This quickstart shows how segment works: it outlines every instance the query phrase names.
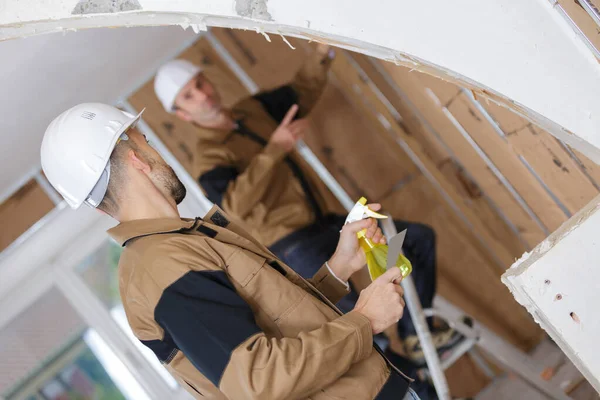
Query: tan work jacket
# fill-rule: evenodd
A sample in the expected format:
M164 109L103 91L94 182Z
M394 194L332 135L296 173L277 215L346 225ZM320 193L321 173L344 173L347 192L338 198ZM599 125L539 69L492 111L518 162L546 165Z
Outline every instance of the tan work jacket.
M149 219L122 223L108 232L124 247L119 266L120 292L128 320L137 338L154 352L176 378L198 399L374 399L402 399L408 387L408 380L392 367L373 345L369 320L355 311L344 315L332 304L346 294L346 288L323 266L311 281L306 281L278 259L215 206L204 219Z
M299 104L298 117L306 116L319 99L327 80L327 73L331 61L329 57L321 58L315 53L311 53L291 84L244 99L232 107L233 116L238 123L238 128L232 131L222 131L198 127L197 132L199 140L194 162L194 173L208 198L228 213L241 219L250 233L263 244L270 246L287 235L311 224L321 215L334 211L343 212L338 202L310 166L294 150L289 154L267 142L292 104Z

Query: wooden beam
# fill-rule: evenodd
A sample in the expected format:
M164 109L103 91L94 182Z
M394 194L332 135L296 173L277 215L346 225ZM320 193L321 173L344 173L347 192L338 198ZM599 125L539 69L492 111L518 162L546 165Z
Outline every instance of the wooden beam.
M514 213L527 221L527 216L502 185L491 173L483 163L481 159L473 150L466 147L464 139L443 113L440 107L436 107L427 96L424 87L416 81L418 73L410 73L406 70L390 64L381 63L384 67L407 95L432 127L440 136L443 132L446 138L445 143L454 153L466 172L473 178L483 193L488 195L502 211L506 212L501 206L507 204L512 207ZM503 262L510 263L523 252L524 246L519 240L515 240L515 234L505 237L499 238L495 235L503 230L495 229L486 223L474 222L480 218L470 210L471 204L465 204L465 200L454 189L447 188L447 192L452 193L458 204L463 204L461 209L471 223L480 226L476 231L496 253L504 255ZM525 227L531 226L531 230L537 230L537 226L530 220ZM445 183L446 188L450 186L446 181ZM437 166L431 165L433 171ZM423 161L426 157L420 157ZM412 142L412 138L407 139Z
M570 18L574 21L577 26L596 49L600 50L600 27L587 12L578 0L558 0L558 4L563 8Z
M511 229L506 224L495 209L490 206L488 201L484 198L480 188L465 171L461 166L451 160L439 166L438 169L447 180L471 208L491 233L507 247L512 248L521 248L522 244Z
M417 81L421 83L426 88L428 88L434 91L436 97L443 106L448 106L461 92L461 87L455 84L424 73L411 73L411 76ZM402 67L398 67L404 69L409 70Z
M598 191L580 169L579 165L575 162L554 137L532 125L529 125L513 133L508 135L509 142L516 152L524 157L549 188L571 213L577 212L597 195Z
M565 149L569 149L539 127L533 127L528 121L504 108L492 103L482 102L483 106L497 123L506 135L512 151L519 155L531 166L535 173L543 182L547 189L563 207L567 213L575 213L596 195L598 190L594 185L600 183L595 179L600 179L600 168L579 152L574 149L575 158Z
M600 185L600 165L597 164L578 151L572 148L570 149L575 155L577 159L581 164L583 169L589 176L593 181L596 186Z
M476 97L492 118L499 126L506 136L518 131L531 124L526 120L512 111L493 102Z
M472 101L467 94L463 93L454 99L448 108L451 113L460 123L506 178L526 204L535 214L543 224L545 231L539 230L522 232L525 238L532 248L543 240L549 232L558 228L562 223L566 221L567 217L540 183L530 172L520 159L506 138L501 137Z
M397 113L393 116L396 123L405 131L415 138L421 145L425 154L438 166L450 160L451 156L448 150L433 133L429 126L428 122L419 117L409 99L402 96L389 81L389 78L383 74L377 69L378 61L370 57L358 53L350 52L346 52L351 58L365 74L389 104Z
M356 54L351 54L354 60L373 82L377 82L377 88L390 104L401 116L403 121L408 121L411 127L417 128L417 134L410 133L423 147L426 154L441 154L431 145L436 142L441 143L441 139L433 137L431 133L423 132L424 127L413 121L415 112L420 112L409 105L410 97L404 99L398 93L397 87L389 83L390 77L386 79L381 71L373 67L373 63L368 61L366 57ZM469 173L456 159L450 160L450 156L445 147L438 147L441 151L445 151L447 159L437 164L438 168L445 174L449 181L454 184L455 188L476 210L478 215L484 220L489 217L492 221L498 218L498 211L492 208ZM412 73L416 79L422 79L430 85L440 89L442 97L439 101L447 104L460 97L460 88L432 77L417 73ZM524 231L519 224L516 228L521 233L530 247L536 244L543 239L548 231L536 215L529 209L529 216L536 225L536 229L532 231ZM495 225L487 223L485 225L493 227L493 233L506 232L506 224L502 221ZM457 165L457 169L451 171L446 167L442 167L448 163ZM492 131L492 126L482 121L481 125L485 125L486 133ZM514 232L507 235L500 233L499 237L506 238L514 237ZM532 182L542 187L532 176ZM523 244L517 243L515 248L520 249ZM528 206L525 200L521 199L521 204ZM566 216L562 215L562 220L555 227L565 220ZM506 165L510 165L510 163L499 160ZM424 130L430 132L432 128L430 127ZM547 193L542 192L543 195L548 197ZM404 97L406 93L400 92ZM426 107L429 102L425 102ZM409 118L404 118L407 114Z
M447 370L445 372L446 377L449 385L451 394L454 399L464 399L475 398L477 394L481 392L491 381L470 357L466 354Z
M448 92L448 83L419 73L410 73L406 68L394 67L392 70L388 64L387 69L392 71L393 76L400 88L404 90L430 122L464 168L473 178L482 191L492 202L499 212L511 223L516 234L521 238L527 249L531 248L545 237L545 232L531 215L527 211L507 185L502 181L503 175L479 153L477 147L469 143L468 132L464 132L460 121L456 119L449 108L460 95L456 95L448 101L449 96L439 98L438 93L444 94ZM514 252L515 258L519 255Z

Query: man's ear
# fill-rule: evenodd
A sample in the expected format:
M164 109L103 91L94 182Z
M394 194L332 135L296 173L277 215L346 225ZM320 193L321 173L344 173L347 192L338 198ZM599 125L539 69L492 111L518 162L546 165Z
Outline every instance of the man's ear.
M142 158L132 149L129 149L128 152L127 157L131 163L131 164L135 169L148 173L152 170L149 164Z
M176 116L186 122L191 122L192 120L192 116L187 112L179 108L175 110L175 112Z

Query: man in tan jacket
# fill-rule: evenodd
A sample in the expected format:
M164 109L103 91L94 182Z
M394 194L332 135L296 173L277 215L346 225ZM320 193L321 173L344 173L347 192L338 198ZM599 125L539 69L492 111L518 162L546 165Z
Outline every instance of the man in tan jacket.
M324 45L316 45L294 78L289 84L241 100L228 110L222 106L218 91L202 72L201 68L184 60L173 60L160 68L154 82L155 91L165 110L196 126L198 141L193 173L209 199L228 213L239 218L251 234L303 277L308 278L315 274L317 266L322 264L334 253L345 217L339 214L340 207L333 195L310 167L294 149L297 140L303 136L308 124L305 118L316 104L327 82L327 74L333 59L332 49ZM431 228L421 224L395 220L398 231L408 229L403 250L414 265L413 277L423 308L431 308L436 288L436 263L435 234ZM425 361L412 321L407 313L398 325L398 334L404 341L406 354L416 365L423 365ZM460 341L460 335L449 329L434 331L434 341L441 352ZM357 291L353 291L337 305L344 311L352 310L357 299Z
M389 399L416 398L408 387L410 381L386 359L372 341L373 335L396 323L403 314L402 288L397 284L401 277L399 269L393 268L364 289L351 313L343 314L333 305L349 291L345 280L365 264L365 257L357 242L356 232L367 228L367 236L378 242L385 241L374 220L366 219L345 226L335 253L311 280L305 280L278 259L216 206L203 218L181 219L176 206L185 198L186 190L173 171L134 127L141 114L136 117L104 104L86 103L71 108L52 121L44 136L41 152L42 167L50 182L74 209L85 203L117 219L121 223L108 233L124 247L119 266L120 292L129 322L138 339L153 351L179 381L197 399Z

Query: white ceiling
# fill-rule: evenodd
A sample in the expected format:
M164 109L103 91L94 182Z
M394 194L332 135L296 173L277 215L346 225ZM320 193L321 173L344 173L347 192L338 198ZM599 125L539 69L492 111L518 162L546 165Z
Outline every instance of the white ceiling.
M196 36L191 30L185 31L178 27L141 28L98 29L59 34L44 35L23 39L0 42L0 198L16 187L23 177L39 166L39 148L46 126L58 114L77 103L94 101L112 103L126 95L151 76L161 63L174 56Z

